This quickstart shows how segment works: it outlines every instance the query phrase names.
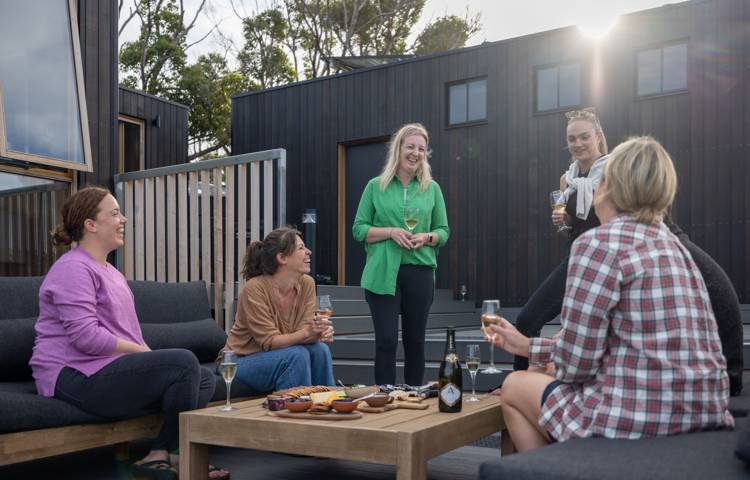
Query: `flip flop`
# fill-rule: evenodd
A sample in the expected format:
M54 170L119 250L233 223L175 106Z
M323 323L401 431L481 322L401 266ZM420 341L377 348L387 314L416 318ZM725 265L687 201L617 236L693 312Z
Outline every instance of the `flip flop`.
M209 480L230 480L231 476L229 472L223 469L210 464L209 465ZM215 476L211 476L212 473L219 474ZM225 474L221 474L222 471Z
M131 474L138 479L161 480L177 480L178 474L168 461L162 460L156 460L142 463L135 463L131 465Z

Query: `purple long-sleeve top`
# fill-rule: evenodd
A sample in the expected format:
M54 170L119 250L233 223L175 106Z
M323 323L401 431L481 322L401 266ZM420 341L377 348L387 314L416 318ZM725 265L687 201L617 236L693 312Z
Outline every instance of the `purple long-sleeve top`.
M45 396L53 396L58 375L64 367L71 367L88 376L92 375L122 355L115 352L117 340L121 339L145 345L135 310L133 295L124 276L111 264L101 265L83 248L77 247L60 257L50 269L40 289L39 296L40 315L35 327L36 339L30 364L39 394Z

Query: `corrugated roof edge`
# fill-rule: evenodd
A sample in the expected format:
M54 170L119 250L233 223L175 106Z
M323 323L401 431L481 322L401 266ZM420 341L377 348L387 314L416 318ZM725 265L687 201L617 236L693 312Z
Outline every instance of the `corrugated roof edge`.
M468 52L477 49L494 47L498 45L535 37L553 34L565 30L576 28L575 24L559 28L491 42L485 42L481 44L417 57L387 64L364 68L338 74L301 81L255 91L241 93L231 96L232 100L244 97L256 95L317 82L359 74L376 70L401 66L409 63L423 61L445 56ZM717 0L690 0L680 3L668 3L661 6L629 13L623 17L631 17L653 14L660 10L683 8L703 3L715 2Z

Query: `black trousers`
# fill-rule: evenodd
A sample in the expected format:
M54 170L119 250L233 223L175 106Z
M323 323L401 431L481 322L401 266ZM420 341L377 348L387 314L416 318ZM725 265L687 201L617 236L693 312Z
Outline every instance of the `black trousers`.
M193 353L182 349L167 349L155 351L127 354L122 356L89 377L75 369L68 367L63 368L56 382L55 397L69 403L90 414L114 420L141 416L162 411L164 415L164 423L151 448L171 451L179 447L179 427L178 416L180 412L204 407L213 395L215 384L215 376L210 370L201 366Z
M365 290L365 295L373 318L376 348L375 361L375 384L396 384L396 357L398 338L399 313L401 313L402 338L405 358L404 377L405 383L415 386L422 385L425 365L425 357L424 350L426 325L430 308L434 297L434 271L430 266L401 265L398 275L395 295L381 295Z
M568 261L569 257L567 255L535 291L519 313L516 322L516 328L527 337L539 337L542 327L561 313L567 275ZM528 357L514 356L514 370L527 370L529 365Z

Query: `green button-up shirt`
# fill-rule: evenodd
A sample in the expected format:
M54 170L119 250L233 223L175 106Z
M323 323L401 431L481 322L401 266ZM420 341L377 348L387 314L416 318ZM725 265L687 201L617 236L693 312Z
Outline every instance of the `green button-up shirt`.
M411 181L406 190L397 176L393 179L384 192L380 191L378 176L368 182L362 195L353 225L352 232L355 240L364 243L367 256L367 260L361 279L361 286L373 293L395 295L397 275L401 264L431 266L434 270L437 266L436 256L438 248L446 243L450 235L444 198L438 184L432 181L424 192L419 190L419 183L416 177ZM404 212L406 207L418 207L420 220L413 233L437 232L438 242L436 247L426 245L416 250L403 249L391 239L367 244L365 240L370 227L391 227L406 228L404 222Z

